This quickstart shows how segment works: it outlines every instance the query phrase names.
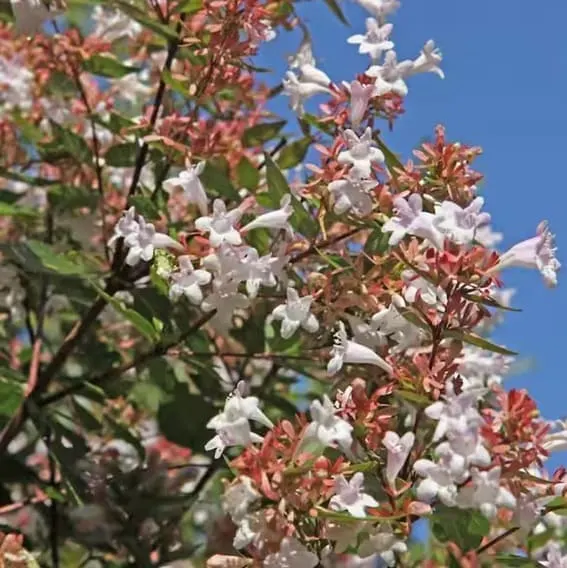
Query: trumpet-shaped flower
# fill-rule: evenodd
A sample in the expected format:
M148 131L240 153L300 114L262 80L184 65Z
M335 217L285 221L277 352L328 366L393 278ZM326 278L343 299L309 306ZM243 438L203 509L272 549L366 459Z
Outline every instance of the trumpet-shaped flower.
M351 111L351 122L354 128L358 128L364 116L370 100L374 95L374 85L363 85L358 81L354 81L351 83L342 83L347 87L350 92L351 97L350 101Z
M365 216L371 213L373 205L372 199L368 192L377 186L376 180L370 180L361 179L351 174L345 178L333 181L328 186L329 191L334 195L334 213L340 215L352 210L353 213L358 216Z
M442 55L440 50L435 46L435 42L432 40L428 40L421 51L420 55L414 60L412 69L408 73L413 74L430 72L438 75L443 80L445 76L444 73L439 66L442 60Z
M369 12L373 16L381 21L386 17L394 12L399 8L400 4L399 0L355 0L358 4Z
M179 175L168 179L163 182L163 187L166 192L170 193L176 188L181 188L185 199L190 203L196 204L202 216L206 216L208 200L205 190L199 178L205 167L205 162L201 162L195 166L180 172Z
M490 214L481 211L485 200L481 197L476 197L465 209L455 203L450 201L445 201L436 207L435 212L434 223L441 233L456 244L469 245L475 240L478 229L489 224L491 219Z
M434 215L428 212L422 211L423 203L421 195L417 194L411 194L407 200L402 197L395 198L393 203L396 215L388 220L382 227L383 231L392 233L389 240L390 246L395 246L408 234L416 236L425 239L439 250L443 250L443 236L434 223Z
M227 212L225 203L220 199L215 199L213 203L213 215L200 217L195 221L195 225L198 230L209 233L209 241L213 247L218 247L224 242L233 245L240 245L242 241L239 231L235 229L234 225L239 221L242 215L242 211L237 208Z
M336 416L336 409L326 394L323 398L323 404L318 400L314 400L311 404L310 409L312 422L308 426L305 431L305 439L316 439L325 446L338 446L344 449L350 448L352 441L352 433L353 427L346 421Z
M249 299L243 294L238 291L238 282L230 281L225 283L215 280L213 283L213 292L202 301L201 308L206 313L216 310L216 315L212 318L210 323L216 328L218 332L224 335L228 334L233 325L233 317L236 310L247 308L250 303Z
M242 228L241 231L244 232L258 228L265 228L279 230L284 230L289 234L293 232L289 224L289 219L293 213L293 207L291 203L291 195L287 194L282 197L279 209L262 214Z
M169 291L169 295L172 300L176 300L183 295L187 297L191 303L198 305L203 301L203 294L201 288L211 281L211 274L204 270L199 269L195 270L189 257L187 256L182 256L178 258L179 266L179 271L172 273L171 278L172 283Z
M205 446L206 451L215 451L215 459L219 458L227 447L238 446L247 446L253 443L261 443L264 439L255 433L251 432L250 425L247 419L243 417L230 422L223 423L216 429L217 433Z
M390 23L381 26L375 18L366 18L366 34L355 34L347 39L349 44L359 44L359 53L364 54L368 54L374 61L378 60L384 51L390 50L394 47L394 43L388 39L394 26Z
M501 255L498 263L492 270L500 270L508 267L515 266L530 268L537 268L543 276L545 282L548 286L553 287L557 285L557 273L561 266L555 255L557 249L554 246L554 236L549 230L547 222L543 221L538 227L536 236L516 244L507 251Z
M160 248L171 248L182 249L182 246L168 235L156 232L154 225L146 222L144 218L139 215L136 215L134 207L131 207L123 216L115 227L115 233L108 243L111 245L119 238L124 238L124 245L129 249L125 261L130 266L134 266L141 260L148 262L153 258L155 249Z
M335 341L331 353L332 357L327 366L327 371L330 376L334 375L341 369L344 364L362 364L378 366L389 374L393 372L392 367L383 359L367 346L348 340L344 324L343 322L339 321L339 328L335 335Z
M344 131L343 137L349 149L340 152L337 159L340 164L352 164L351 174L359 178L369 178L372 170L372 164L383 163L385 159L382 151L375 147L372 137L372 131L369 126L360 138L350 129Z
M260 493L253 487L252 480L246 476L240 476L237 483L230 485L223 495L223 510L230 515L231 519L237 524L247 515L250 505L261 498Z
M319 328L319 323L315 316L309 311L313 300L312 296L308 296L300 297L297 291L291 286L287 288L287 299L286 304L279 305L273 310L272 314L274 318L281 321L281 334L284 339L290 338L300 327L310 333L316 333Z
M395 481L406 461L414 444L415 436L413 432L406 432L401 438L395 431L388 431L384 436L382 442L387 450L386 475L386 479L391 487L395 487Z
M317 555L310 551L296 539L292 537L285 537L281 542L279 551L268 555L265 559L263 563L264 568L315 568L319 563L319 559Z
M501 467L495 467L488 471L480 471L473 469L471 473L472 480L472 484L464 487L460 490L457 502L460 507L469 508L479 508L482 513L488 518L492 518L496 515L498 506L504 507L512 509L516 506L516 499L509 491L500 485Z
M398 62L395 51L391 50L385 53L384 61L382 65L372 65L365 73L367 76L375 78L375 96L382 96L388 93L394 93L404 98L408 93L408 89L404 79L408 76L413 68L413 62L408 60Z
M364 476L362 472L356 472L348 482L343 475L338 475L335 479L335 494L331 499L329 505L332 510L346 510L351 515L355 517L364 517L366 514L365 507L377 507L378 503L373 497L363 492Z
M330 92L329 88L314 82L307 82L301 81L293 71L288 71L282 82L284 87L283 94L290 97L290 108L300 116L301 116L305 113L304 104L306 100L317 94L329 93Z

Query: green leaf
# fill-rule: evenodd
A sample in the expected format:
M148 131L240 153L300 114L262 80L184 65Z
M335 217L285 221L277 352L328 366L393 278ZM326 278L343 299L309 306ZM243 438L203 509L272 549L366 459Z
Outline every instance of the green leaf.
M473 302L507 311L517 312L521 312L523 310L516 308L514 308L502 305L492 298L488 298L471 294L466 294L466 293L462 295L467 299Z
M158 207L152 199L148 197L139 195L130 198L130 203L136 207L136 212L143 216L147 220L152 220L159 219L161 214Z
M312 137L307 136L288 145L283 148L277 160L277 163L280 168L284 170L289 169L294 167L303 161L312 142Z
M294 212L291 219L292 223L301 233L310 238L316 236L318 232L318 226L316 221L309 214L298 200L291 192L288 184L284 176L270 156L266 152L265 156L266 172L268 188L268 195L272 205L275 209L280 206L280 201L284 195L290 195Z
M398 169L403 171L405 169L404 166L400 160L388 147L380 138L376 138L376 142L378 146L383 153L385 157L385 162L388 169L391 175L395 177L395 170Z
M464 552L475 549L479 546L482 541L483 537L488 535L490 531L490 522L480 513L475 511L439 506L434 514L430 519L432 533L440 543L453 542Z
M249 159L243 156L239 162L237 168L237 175L239 186L243 187L252 191L257 189L260 179L260 175L256 167L251 163Z
M104 157L105 163L110 166L115 167L133 167L136 162L140 145L136 142L127 142L125 143L120 143L109 148Z
M285 125L287 121L277 121L275 122L258 124L245 130L243 134L242 141L245 147L261 146L266 142L275 138Z
M184 447L191 448L202 447L206 441L214 436L214 431L206 429L206 424L216 413L216 409L205 403L202 396L189 393L187 385L178 383L175 388L172 399L166 403L159 406L158 419L160 430L169 441Z
M395 394L399 396L403 399L411 403L421 406L429 406L432 402L428 397L412 391L404 390L394 390Z
M85 70L93 74L105 77L114 78L120 78L128 74L137 72L140 68L125 65L110 55L95 54L83 62Z
M112 3L116 5L123 12L139 23L143 26L157 34L169 40L179 40L177 33L172 29L166 25L161 24L147 15L147 12L138 7L131 4L126 0L113 0Z
M370 255L378 254L379 255L383 255L387 251L389 247L389 243L390 233L383 232L381 227L376 227L369 236L366 242L364 249L365 252Z
M67 276L78 275L85 276L89 271L86 267L75 260L71 260L65 255L54 251L52 247L42 242L33 240L29 240L26 244L29 249L39 258L43 267L50 271L54 272L58 274Z
M200 10L202 8L203 4L202 0L181 0L174 9L173 12L174 13L190 14Z
M171 88L174 91L186 98L190 97L189 92L189 82L183 82L179 80L174 78L170 71L164 70L162 73L162 78L165 84Z
M0 416L12 416L23 401L24 397L24 384L13 380L4 376L0 368Z
M541 565L534 560L524 557L508 554L504 554L500 555L496 555L493 559L495 566L509 566L516 567L518 566L528 568L526 567L531 567L536 568Z
M44 146L50 149L62 151L82 164L93 164L93 155L91 150L84 138L68 129L63 127L54 121L51 120L55 141Z
M51 206L56 210L67 211L71 209L86 207L92 208L96 207L99 197L94 190L83 187L78 187L59 184L50 187L48 193L48 200Z
M39 211L26 207L0 202L0 217L6 216L7 217L16 217L35 218L39 216Z
M518 354L518 353L497 345L484 338L472 333L459 330L446 330L443 336L454 338L488 351L500 354L513 356Z
M240 197L238 193L227 174L224 170L223 165L220 160L209 160L200 176L200 178L206 188L216 193L222 197L236 201L240 201Z
M338 0L324 0L326 4L332 12L342 23L346 25L350 25L348 21L344 15L337 1Z
M93 286L102 297L120 313L147 339L152 342L157 342L159 339L159 334L150 321L149 321L133 309L127 307L117 299L111 296L99 287L93 284Z

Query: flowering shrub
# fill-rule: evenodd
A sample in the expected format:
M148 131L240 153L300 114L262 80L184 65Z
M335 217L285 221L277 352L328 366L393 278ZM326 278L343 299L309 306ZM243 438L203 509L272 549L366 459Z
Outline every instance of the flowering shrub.
M567 447L565 424L543 420L527 391L505 390L501 382L516 354L488 339L513 296L500 279L504 269L516 266L538 269L548 287L557 285L558 262L550 229L543 221L532 236L502 253L477 187L483 176L472 168L481 149L450 141L441 125L405 164L384 142L380 127L394 129L416 75L429 72L444 78L441 53L431 39L414 59L398 61L390 15L399 8L398 0L356 0L368 13L365 29L347 39L369 64L357 75L336 83L317 66L310 34L289 0L67 0L13 0L0 25L0 129L3 151L0 167L0 302L0 516L0 566L184 566L288 568L402 566L567 566L563 551L566 473L544 469L549 453ZM254 59L262 43L294 30L304 37L279 85L268 87ZM270 113L270 98L286 95L299 130ZM412 529L427 520L427 547ZM336 0L324 1L341 20L345 19Z

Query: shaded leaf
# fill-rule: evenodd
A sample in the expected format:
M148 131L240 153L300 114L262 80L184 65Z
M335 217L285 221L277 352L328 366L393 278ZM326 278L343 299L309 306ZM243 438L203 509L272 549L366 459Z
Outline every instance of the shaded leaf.
M308 136L293 142L282 149L277 160L277 163L280 168L284 170L292 168L296 166L303 161L306 155L312 141L311 137Z
M285 125L287 121L276 121L276 122L257 124L245 130L243 134L242 141L245 147L261 146L266 142L275 138Z
M251 163L249 159L243 156L239 162L237 168L237 174L239 186L240 186L253 191L257 189L260 179L260 175L256 167Z
M488 351L505 355L517 355L518 353L497 345L484 338L472 333L461 330L445 330L444 336L454 338Z
M85 70L93 74L111 78L120 78L128 74L138 72L139 68L126 65L110 55L95 54L83 62Z

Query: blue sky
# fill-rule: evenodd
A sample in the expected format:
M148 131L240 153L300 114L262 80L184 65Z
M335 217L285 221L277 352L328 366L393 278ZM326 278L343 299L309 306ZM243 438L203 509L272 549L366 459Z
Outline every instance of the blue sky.
M393 39L399 59L414 58L427 39L434 39L444 53L445 81L432 74L411 77L405 115L396 123L393 133L385 133L385 139L393 150L405 156L440 123L446 125L448 138L483 147L484 154L475 165L485 176L482 192L486 199L486 209L492 214L494 229L504 234L502 249L533 235L538 222L547 218L556 237L560 260L567 257L567 187L561 173L567 159L564 148L567 141L567 44L564 33L567 4L556 2L547 3L545 9L535 11L532 3L482 0L466 3L443 0L407 0L391 20L394 24ZM507 380L508 388L528 388L548 418L567 416L567 384L563 371L566 348L567 289L561 278L557 289L547 290L538 272L512 268L503 274L506 286L518 289L512 304L523 313L510 313L493 338L534 362L529 370ZM346 44L346 37L364 30L365 11L352 1L344 0L341 5L351 25L347 28L338 21L321 0L299 5L298 10L310 29L319 66L336 82L350 79L367 68L368 58L357 53L357 47ZM300 40L300 33L286 33L265 48L260 62L281 74L287 67L282 53L293 53ZM285 109L285 97L277 105L279 112Z

